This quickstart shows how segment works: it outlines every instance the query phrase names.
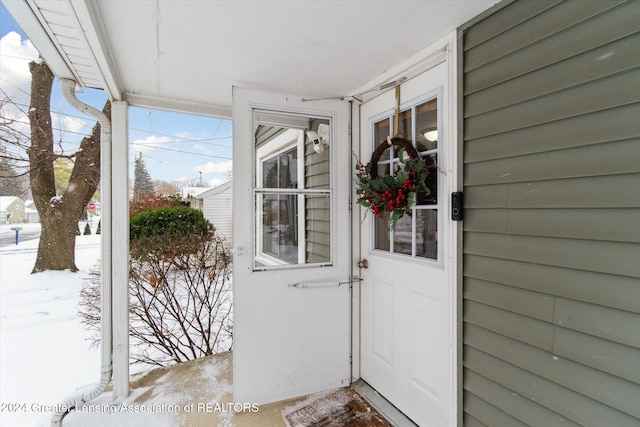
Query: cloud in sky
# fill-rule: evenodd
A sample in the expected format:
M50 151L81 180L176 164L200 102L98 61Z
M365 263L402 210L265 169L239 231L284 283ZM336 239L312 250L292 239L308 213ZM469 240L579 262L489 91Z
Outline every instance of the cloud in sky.
M224 160L226 161L212 162L208 162L204 164L198 165L193 167L193 172L201 172L206 175L226 175L230 173L232 169L232 160Z
M59 115L55 113L52 113L52 120L54 124L54 127L60 127L71 132L89 134L93 126L93 123L88 123L84 120L76 117L72 117L67 115Z
M167 136L161 136L151 135L144 138L131 141L132 149L137 152L142 152L143 154L147 154L151 152L155 149L173 140Z
M196 144L192 147L198 151L202 152L204 154L210 155L214 155L215 153L215 151L208 147L201 144Z
M2 79L0 79L0 88L8 95L17 102L24 103L28 103L29 98L28 94L30 90L31 75L29 69L28 63L39 58L39 53L29 40L23 40L21 36L16 32L12 31L3 36L0 40L0 69L2 69Z
M0 70L2 70L2 77L0 81L0 88L3 92L0 96L9 98L10 102L4 105L2 112L3 117L17 120L13 127L28 135L30 131L29 120L26 114L30 104L31 75L28 63L39 58L39 53L28 39L23 39L21 35L12 30L0 38ZM82 136L77 134L90 134L93 123L86 120L63 113L57 112L52 108L51 114L54 131L54 140L79 141ZM52 99L59 97L54 86L52 93ZM73 109L72 114L80 114Z

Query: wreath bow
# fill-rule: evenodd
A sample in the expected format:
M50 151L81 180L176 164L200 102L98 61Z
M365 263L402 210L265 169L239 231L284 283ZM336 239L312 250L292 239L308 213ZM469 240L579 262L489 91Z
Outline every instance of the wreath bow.
M394 230L399 219L406 214L411 215L416 193L420 192L429 195L431 190L425 184L428 173L428 168L426 162L421 157L410 142L401 138L391 138L379 145L372 155L371 160L366 166L358 161L356 165L357 187L357 203L367 208L377 217L382 217L388 213L390 228ZM399 148L398 155L399 163L393 173L385 176L378 176L378 161L383 153L393 145Z

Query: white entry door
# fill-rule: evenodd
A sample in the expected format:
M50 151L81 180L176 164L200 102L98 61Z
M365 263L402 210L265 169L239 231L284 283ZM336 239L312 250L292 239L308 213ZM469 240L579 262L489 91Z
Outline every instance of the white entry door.
M431 157L439 169L432 169L426 180L432 194L419 194L411 216L403 216L393 232L385 219L362 213L361 230L362 242L361 257L368 260L368 268L362 269L361 302L361 377L410 418L420 426L453 426L454 384L454 313L452 304L454 255L451 221L449 217L448 197L450 193L452 172L451 129L447 127L450 112L447 62L443 59L442 63L402 84L400 92L401 101L398 130L394 129L395 92L389 91L364 104L361 109L361 161L365 164L369 161L373 149L389 136L400 133L411 142L423 158ZM378 171L386 175L398 167L398 153L389 148L378 163Z
M337 100L304 102L301 96L285 95L233 88L234 161L233 204L234 282L233 385L235 402L266 403L347 385L350 381L350 243L349 182L350 176L349 103Z

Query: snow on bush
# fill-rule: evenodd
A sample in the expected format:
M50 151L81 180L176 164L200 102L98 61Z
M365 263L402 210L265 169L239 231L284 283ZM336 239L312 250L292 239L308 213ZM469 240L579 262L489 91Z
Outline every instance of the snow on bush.
M130 301L130 332L133 361L162 366L191 360L230 349L232 340L231 256L223 239L215 235L210 223L196 214L189 208L180 207L176 208L158 208L140 213L141 221L131 221L132 235L130 247L129 279ZM97 345L100 338L100 269L95 267L85 282L81 294L79 313L85 328L93 331L92 344ZM197 226L182 228L191 232L176 232L185 221L193 223ZM133 234L134 224L140 225L147 230ZM166 233L160 233L161 228L154 221L164 224Z

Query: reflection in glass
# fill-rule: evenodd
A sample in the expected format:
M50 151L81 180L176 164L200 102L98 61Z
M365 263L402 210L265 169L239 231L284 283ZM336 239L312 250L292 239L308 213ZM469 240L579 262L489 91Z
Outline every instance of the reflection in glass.
M420 209L415 210L416 216L416 256L436 260L438 256L437 227L437 216L438 211L435 209Z
M394 252L403 254L412 255L412 218L408 215L404 215L397 223L396 227L393 233L394 248Z
M374 231L375 241L374 248L379 250L390 251L390 237L388 219L384 218L376 217L372 215L371 216L374 220Z
M263 188L297 188L297 146L287 151L263 161L262 172L263 170Z
M400 113L399 117L398 126L399 128L395 135L408 140L412 140L412 110L410 109Z
M416 107L416 147L419 152L423 152L437 149L439 136L437 114L437 99L433 99L417 106Z
M328 195L307 195L304 200L305 210L305 226L306 240L305 255L306 263L327 263L331 261L330 216L330 199Z
M437 204L437 185L438 173L435 167L437 163L437 156L438 155L434 154L422 156L427 164L429 173L426 179L426 185L430 192L428 195L422 192L417 193L417 205L433 205Z
M387 136L391 136L390 121L389 117L375 124L374 135L374 148L383 141L386 140ZM390 156L391 150L387 150L380 156L380 161L390 160Z
M262 247L263 254L269 255L291 263L298 263L298 245L296 219L297 215L297 196L290 195L268 194L263 196Z
M330 142L329 137L330 123L328 119L256 111L254 115L256 156L255 209L256 213L254 267L260 269L276 266L307 264L326 265L331 262ZM315 149L312 139L320 139L325 143L321 150Z

